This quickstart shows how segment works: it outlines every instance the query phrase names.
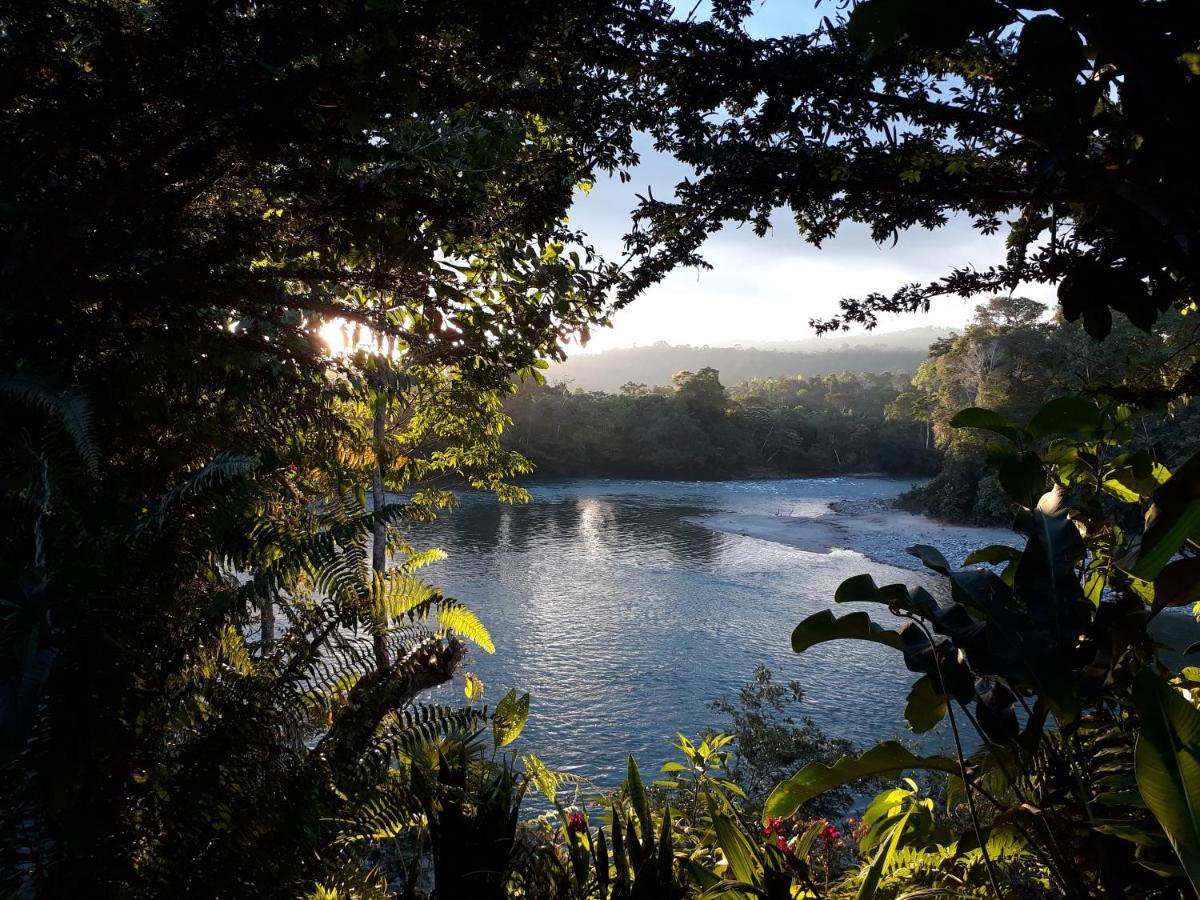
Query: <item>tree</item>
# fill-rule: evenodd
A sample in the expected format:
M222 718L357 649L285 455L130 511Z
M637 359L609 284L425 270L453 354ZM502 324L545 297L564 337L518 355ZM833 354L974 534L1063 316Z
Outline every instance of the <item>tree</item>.
M984 304L975 306L975 318L978 323L991 329L1031 327L1035 325L1046 316L1047 310L1043 304L1025 297L1010 295L998 295L990 297Z
M1009 292L1022 282L1057 283L1062 314L1099 338L1109 333L1114 309L1145 330L1172 305L1189 307L1197 290L1200 190L1194 177L1194 152L1200 124L1185 114L1200 99L1200 9L1190 2L1049 0L1028 13L1014 3L978 0L931 4L917 0L860 0L845 11L833 10L814 33L752 40L740 26L749 3L720 2L705 29L676 24L675 43L657 59L656 73L665 83L654 134L660 146L695 169L670 200L645 197L630 243L645 259L625 298L682 262L698 266L702 241L728 221L751 224L760 235L770 228L774 209L787 207L804 237L820 246L846 221L865 222L878 242L896 240L910 227L935 228L965 216L984 234L1007 228L1009 252L1005 263L984 271L959 266L936 282L845 300L840 314L816 325L821 330L875 322L878 312L926 310L933 298Z
M977 432L953 427L954 416L964 407L983 406L1016 418L1028 418L1044 403L1061 393L1114 394L1125 399L1160 398L1181 380L1195 357L1197 326L1192 318L1169 313L1147 334L1127 323L1116 323L1108 339L1100 344L1061 319L1045 323L1039 322L1042 306L1021 297L992 298L976 308L976 317L960 334L931 346L931 356L914 377L909 388L889 406L890 416L924 422L944 454L941 470L931 482L901 497L902 506L944 519L984 524L1008 522L1011 508L994 476L988 473L986 463L990 440ZM1158 420L1146 415L1133 441L1169 468L1179 463L1188 453L1177 439L1190 431L1195 410L1190 398L1185 394L1162 406L1165 416Z
M1 729L0 871L7 891L53 895L295 896L319 889L380 890L362 857L370 837L403 828L412 795L391 765L422 743L474 729L479 713L416 703L418 694L455 674L469 640L488 648L487 632L465 606L422 581L412 529L452 500L443 483L450 478L515 496L505 482L522 464L499 445L500 393L603 319L604 292L619 278L564 222L575 186L633 160L620 60L638 47L656 11L620 4L381 2L54 2L6 9L0 45L3 209L0 213L0 428L10 437L0 454ZM347 332L350 353L330 353L324 338Z
M727 403L724 389L719 380L719 371L709 367L703 367L696 373L683 371L676 374L671 378L677 397L690 412L702 421L712 421L725 414Z

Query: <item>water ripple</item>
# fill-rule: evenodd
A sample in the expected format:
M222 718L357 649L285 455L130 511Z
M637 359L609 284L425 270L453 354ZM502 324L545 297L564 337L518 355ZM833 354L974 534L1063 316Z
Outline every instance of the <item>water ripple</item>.
M891 580L921 581L920 575L869 562L857 553L814 554L751 538L717 533L683 520L687 517L725 512L817 516L831 500L890 496L909 484L879 477L711 483L580 480L538 484L529 505L507 508L485 498L467 498L461 507L415 539L444 547L451 556L432 571L432 578L480 613L496 640L496 655L473 655L469 665L484 681L492 704L510 687L532 693L531 716L521 743L551 764L610 784L617 780L627 752L650 764L669 758L672 735L724 724L708 704L739 689L760 662L771 667L780 679L798 678L804 687L806 711L832 734L864 742L904 734L903 699L912 680L897 656L870 643L840 642L796 657L789 649L790 632L799 619L831 605L834 590L844 578L867 571ZM444 686L438 693L461 697L461 686Z

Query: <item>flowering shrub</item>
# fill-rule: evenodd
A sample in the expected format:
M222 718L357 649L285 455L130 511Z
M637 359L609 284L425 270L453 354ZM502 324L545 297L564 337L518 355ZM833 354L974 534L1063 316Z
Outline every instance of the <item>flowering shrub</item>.
M568 835L576 835L586 833L587 829L586 821L582 813L577 811L573 811L568 814L566 824L566 828Z

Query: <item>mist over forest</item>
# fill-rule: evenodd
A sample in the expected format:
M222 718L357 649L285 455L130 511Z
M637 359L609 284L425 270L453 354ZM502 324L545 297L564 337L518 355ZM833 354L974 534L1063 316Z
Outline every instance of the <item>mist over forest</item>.
M551 381L568 383L571 387L591 391L617 392L627 381L653 386L670 384L674 372L693 371L708 367L719 370L726 385L756 378L826 375L849 371L864 373L913 372L927 356L930 344L949 335L946 328L922 327L893 332L845 336L837 335L786 342L752 343L723 347L675 345L663 341L648 346L614 349L598 353L576 353L546 372Z

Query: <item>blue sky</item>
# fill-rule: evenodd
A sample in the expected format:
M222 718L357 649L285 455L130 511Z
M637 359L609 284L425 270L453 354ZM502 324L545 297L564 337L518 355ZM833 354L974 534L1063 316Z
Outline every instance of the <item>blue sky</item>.
M677 344L725 346L756 341L786 341L812 338L807 320L836 312L838 299L874 291L889 292L906 283L935 280L956 265L971 264L981 268L1000 262L1004 254L1004 233L986 238L973 230L965 220L957 220L934 232L919 230L902 235L897 245L876 246L862 226L848 225L820 250L805 243L797 234L786 211L776 214L774 231L761 240L748 229L728 226L709 240L702 253L714 267L711 271L678 270L614 316L614 328L594 333L588 352L665 340ZM665 197L688 170L672 159L654 152L647 141L640 142L641 160L628 186L614 178L598 182L589 194L579 196L571 212L572 223L588 232L595 246L611 258L618 258L636 194L653 187L655 196ZM823 15L834 15L837 5L827 0L815 9L811 0L762 0L749 24L751 33L767 36L811 30ZM936 302L930 313L888 317L880 323L879 332L923 325L961 326L969 318L975 302L948 298ZM1032 287L1022 292L1048 303L1053 301L1053 289ZM679 3L685 14L691 3Z

